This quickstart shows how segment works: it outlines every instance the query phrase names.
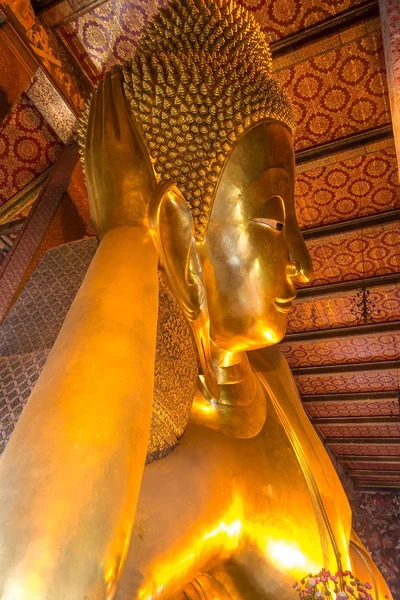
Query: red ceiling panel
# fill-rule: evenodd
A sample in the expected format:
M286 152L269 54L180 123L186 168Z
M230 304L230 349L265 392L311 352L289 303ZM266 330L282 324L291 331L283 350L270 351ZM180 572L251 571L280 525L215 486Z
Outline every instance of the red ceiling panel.
M362 417L391 416L400 414L400 407L397 399L388 399L384 400L351 400L327 401L305 402L304 407L311 418L342 417Z
M289 316L287 333L292 333L346 326L354 326L359 324L358 315L351 312L356 298L356 291L338 294L334 294L313 300L297 300ZM375 305L376 311L371 309L369 323L389 322L400 320L400 287L392 285L371 288L371 302Z
M321 0L317 3L313 0L240 0L237 2L253 13L265 33L267 38L270 42L280 38L285 37L304 29L318 22L324 21L330 17L361 4L364 0L339 0L335 2L331 0Z
M300 394L305 395L328 394L353 393L364 392L397 391L399 382L398 375L394 369L374 371L372 367L371 370L363 372L347 372L331 374L305 375L296 375L295 380Z
M309 241L307 245L314 264L314 274L310 285L316 286L336 282L360 279L364 276L369 277L400 272L400 230L399 223L394 223L367 229L363 231L358 231Z
M374 361L395 360L400 358L400 332L389 332L366 335L349 336L341 338L304 341L283 342L279 346L291 367L303 367L324 365L360 363Z
M4 204L7 200L53 164L62 148L62 142L50 127L32 102L26 95L22 94L20 101L14 107L5 120L0 130L0 204Z
M328 51L321 52L321 44L315 44L316 55L310 58L310 48L305 49L305 59L280 69L280 61L276 62L275 76L287 93L293 104L296 117L297 127L295 146L297 150L308 148L385 124L390 123L390 114L383 48L380 31L376 31L343 45L339 35L335 46L332 50L332 39L323 40Z
M357 445L344 443L338 444L334 444L331 446L337 455L343 455L348 456L352 455L357 456L400 456L400 440L398 444L363 444L361 443Z
M297 174L295 199L299 225L303 229L334 223L400 208L400 190L398 172L394 147L344 160L340 160L335 163L315 168L311 163L308 169Z
M399 444L400 442L400 423L389 423L369 424L363 424L317 425L321 432L326 437L354 437L358 438L369 437L399 437Z

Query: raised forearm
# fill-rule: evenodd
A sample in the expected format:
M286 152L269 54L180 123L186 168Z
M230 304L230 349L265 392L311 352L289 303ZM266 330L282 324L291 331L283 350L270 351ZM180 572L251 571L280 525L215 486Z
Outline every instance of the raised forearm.
M9 600L68 600L113 598L131 531L147 448L151 415L158 298L157 255L148 232L143 228L119 227L108 232L103 239L0 463L0 597Z

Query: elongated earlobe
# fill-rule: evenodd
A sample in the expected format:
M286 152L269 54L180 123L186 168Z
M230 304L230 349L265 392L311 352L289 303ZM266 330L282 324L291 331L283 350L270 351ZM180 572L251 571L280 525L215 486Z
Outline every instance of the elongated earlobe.
M177 188L173 186L160 188L160 193L155 201L150 205L150 213L151 229L158 247L160 258L160 265L166 275L166 279L174 296L178 300L191 327L197 348L205 382L212 398L219 399L219 390L212 364L210 344L210 328L207 302L202 273L202 269L195 238L193 221L191 211L184 198Z

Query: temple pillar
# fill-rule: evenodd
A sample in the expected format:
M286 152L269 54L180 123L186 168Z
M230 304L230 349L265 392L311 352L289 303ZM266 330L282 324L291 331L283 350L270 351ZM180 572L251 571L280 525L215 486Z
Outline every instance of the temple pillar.
M45 250L52 246L48 235L53 223L57 223L60 230L63 230L63 220L55 217L65 214L72 214L63 204L70 202L70 197L66 193L70 184L71 176L78 163L79 156L76 144L64 148L26 221L24 226L0 270L0 284L2 291L0 302L0 320L4 317L13 303L27 278ZM54 246L69 240L65 240L56 235ZM83 223L79 230L78 238L83 237L85 230ZM43 247L43 240L47 241ZM76 215L76 211L71 212Z
M400 0L379 0L383 42L385 55L392 120L395 145L398 163L400 166Z

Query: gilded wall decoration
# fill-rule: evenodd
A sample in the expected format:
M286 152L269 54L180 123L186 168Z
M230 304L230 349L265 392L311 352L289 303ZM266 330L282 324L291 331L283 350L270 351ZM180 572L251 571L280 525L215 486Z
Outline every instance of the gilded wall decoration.
M308 241L307 245L314 264L314 277L309 285L314 286L343 281L362 279L363 275L370 277L400 272L400 254L398 250L400 242L400 231L397 223L377 227L334 236Z
M349 336L341 338L315 340L296 342L297 341L280 343L280 348L292 368L336 364L352 364L362 362L369 362L389 360L395 360L400 358L400 332L389 332L366 335Z
M361 155L356 157L338 161L332 164L315 168L313 163L307 164L307 169L297 174L296 183L296 209L300 227L305 229L362 217L400 208L400 189L398 172L394 147L383 150Z
M336 139L385 124L390 123L390 115L382 40L379 32L374 32L343 45L337 35L337 47L283 68L276 64L275 76L292 101L298 126L295 144L297 150L312 147Z
M331 295L308 301L299 299L295 303L289 318L287 333L291 333L356 325L358 324L357 317L351 312L354 302L355 291ZM400 287L393 285L370 288L375 303L379 310L372 313L370 323L400 321Z
M20 101L10 113L0 129L0 203L2 204L48 168L55 162L62 148L62 142L46 122L31 100L23 93Z
M357 372L348 372L329 374L320 373L317 375L296 375L295 379L300 395L306 395L352 393L365 392L396 391L398 386L398 379L396 370L392 369L382 370L373 370L373 364L369 371Z
M75 117L69 108L53 86L42 70L39 69L36 73L26 92L27 96L31 100L47 122L64 144L71 142L75 134L77 122Z
M133 55L139 38L148 21L156 12L158 7L166 3L161 0L147 0L144 4L143 0L107 0L94 9L68 21L58 27L58 31L77 60L93 81L100 78L104 71L115 64L121 64Z

